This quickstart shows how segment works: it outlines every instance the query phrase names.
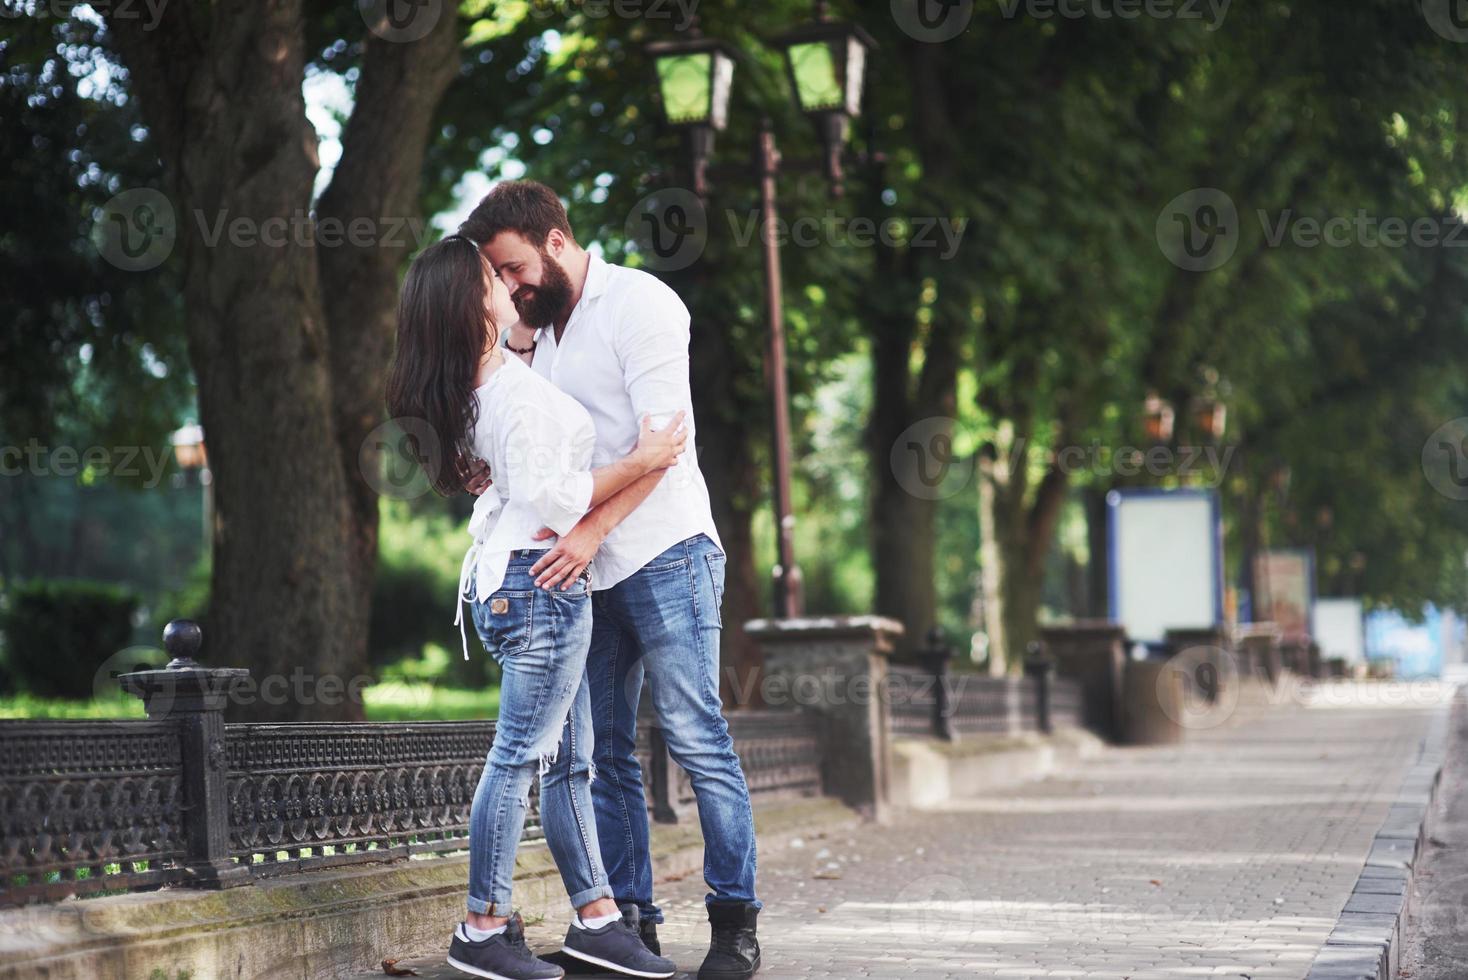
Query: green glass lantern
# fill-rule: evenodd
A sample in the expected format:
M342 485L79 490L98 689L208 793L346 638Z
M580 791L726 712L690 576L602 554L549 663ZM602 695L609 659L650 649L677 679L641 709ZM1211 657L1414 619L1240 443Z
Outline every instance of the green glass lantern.
M807 114L840 113L851 119L860 114L864 77L868 52L876 47L868 32L855 25L837 22L817 21L786 34L776 40L784 50L787 69L800 109Z
M839 193L842 178L841 155L849 133L850 120L860 115L867 56L877 46L869 34L856 25L820 19L786 34L776 40L784 52L788 76L799 107L812 120L825 149L825 168L835 193Z
M658 99L666 124L673 128L706 127L719 132L726 127L734 67L732 50L721 41L698 37L684 40L659 42L648 45L646 50L654 60L656 70Z

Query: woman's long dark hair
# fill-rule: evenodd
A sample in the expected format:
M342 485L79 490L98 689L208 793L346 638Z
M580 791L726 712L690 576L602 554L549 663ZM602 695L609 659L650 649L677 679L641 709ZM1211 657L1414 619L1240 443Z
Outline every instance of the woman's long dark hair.
M473 396L479 365L487 346L498 342L498 329L487 309L485 286L487 263L472 240L453 234L424 250L412 263L404 280L399 301L396 350L386 387L387 405L436 492L445 497L463 490L469 473L472 433L477 420L477 401Z

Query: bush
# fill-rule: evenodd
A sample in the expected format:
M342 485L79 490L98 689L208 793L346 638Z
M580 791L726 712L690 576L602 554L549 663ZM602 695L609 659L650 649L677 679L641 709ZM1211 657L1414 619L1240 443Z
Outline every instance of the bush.
M77 580L37 580L14 588L0 625L5 635L6 669L14 689L42 697L92 698L96 673L110 656L128 646L137 599L129 590L105 583Z
M380 510L379 560L373 594L369 633L369 661L380 675L399 672L384 669L406 660L437 663L424 655L430 643L452 652L436 680L459 687L482 688L498 683L499 670L477 637L467 606L464 613L470 660L463 660L458 628L454 626L454 598L462 559L470 541L462 523L443 513L414 514L404 501L384 499Z

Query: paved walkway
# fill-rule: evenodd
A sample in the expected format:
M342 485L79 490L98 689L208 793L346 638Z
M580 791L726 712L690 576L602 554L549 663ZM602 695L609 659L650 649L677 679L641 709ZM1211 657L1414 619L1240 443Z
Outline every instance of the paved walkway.
M944 811L911 815L890 827L866 826L833 839L808 839L761 857L763 977L1084 978L1091 980L1181 980L1192 977L1300 980L1330 932L1360 870L1367 850L1445 692L1427 684L1328 688L1311 705L1278 707L1250 720L1240 715L1177 746L1109 750L1084 768L984 800L952 804ZM695 971L707 942L701 883L692 878L659 886L669 922L663 929L665 952ZM565 922L548 922L531 929L531 943L545 949L557 941ZM414 963L424 977L454 976L427 961Z

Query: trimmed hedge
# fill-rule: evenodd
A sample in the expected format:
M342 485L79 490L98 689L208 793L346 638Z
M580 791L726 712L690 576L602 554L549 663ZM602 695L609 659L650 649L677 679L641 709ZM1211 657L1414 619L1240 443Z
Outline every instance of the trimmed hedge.
M5 668L10 686L19 691L43 697L91 699L94 691L96 673L112 655L128 646L132 630L131 620L138 603L136 595L124 588L106 583L83 580L50 579L29 581L14 588L0 624L5 636Z

